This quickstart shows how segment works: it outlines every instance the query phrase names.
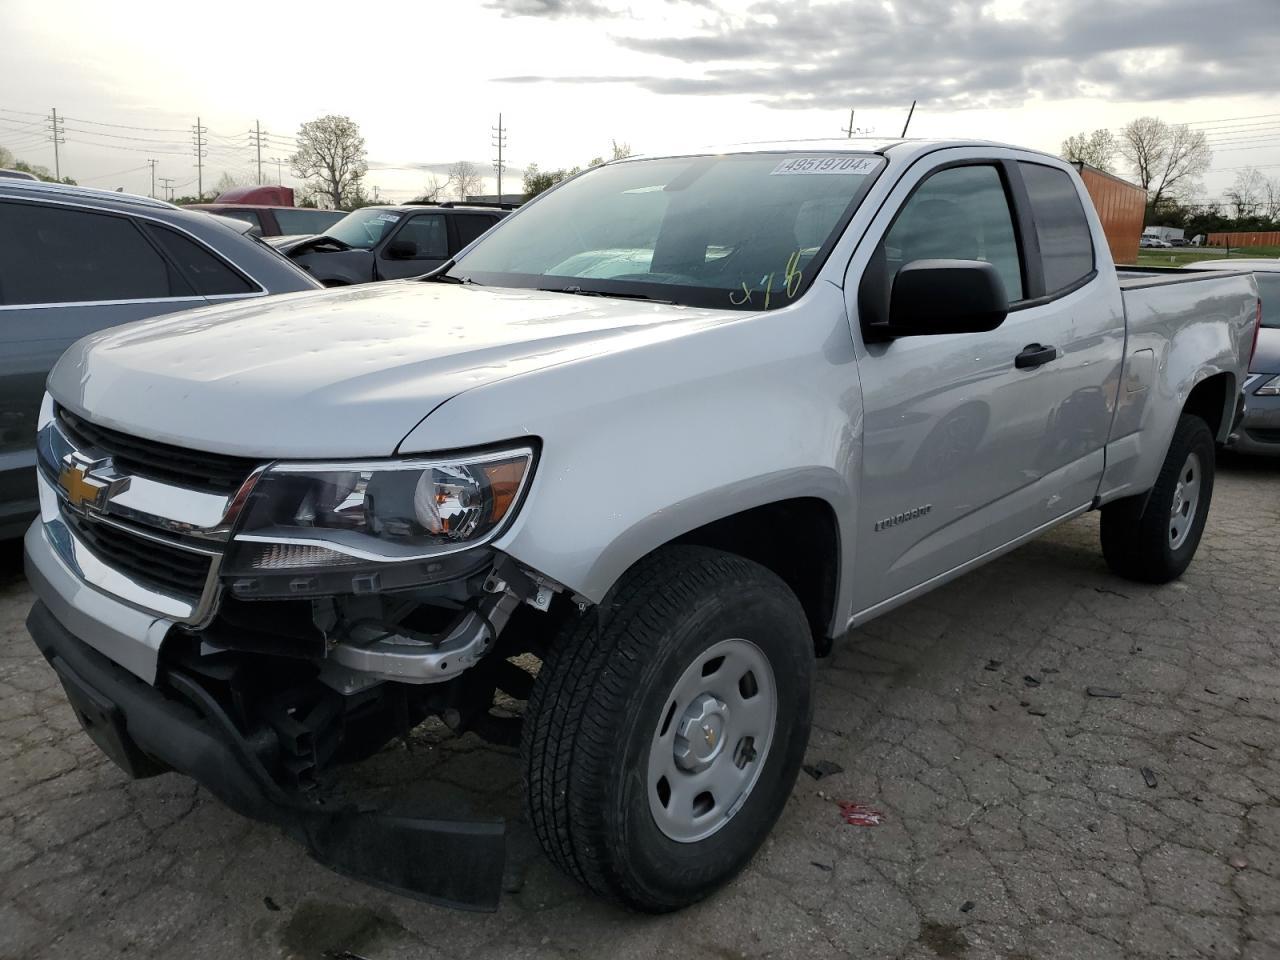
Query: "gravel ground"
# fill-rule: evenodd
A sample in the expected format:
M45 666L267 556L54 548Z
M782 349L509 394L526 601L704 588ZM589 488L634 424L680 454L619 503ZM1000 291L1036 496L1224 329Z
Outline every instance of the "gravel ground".
M410 794L426 793L512 817L508 890L496 916L451 912L373 890L320 868L272 829L245 821L175 774L129 783L80 732L52 672L34 650L21 624L31 601L14 545L0 545L0 957L364 958L561 957L850 957L943 958L1280 957L1280 465L1234 461L1222 466L1206 539L1183 581L1159 589L1110 578L1097 548L1096 516L1082 519L852 634L821 667L810 762L842 768L818 781L803 773L782 820L748 870L722 894L678 915L654 918L628 914L591 899L543 860L519 816L514 752L427 728L364 765L364 782ZM846 825L838 801L854 801L884 815L878 826Z

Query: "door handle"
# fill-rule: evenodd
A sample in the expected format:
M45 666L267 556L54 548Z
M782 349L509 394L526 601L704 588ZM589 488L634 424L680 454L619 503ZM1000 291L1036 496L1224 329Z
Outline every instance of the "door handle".
M1019 369L1032 369L1055 360L1059 355L1056 347L1042 345L1038 343L1033 343L1025 347L1015 358L1015 367Z

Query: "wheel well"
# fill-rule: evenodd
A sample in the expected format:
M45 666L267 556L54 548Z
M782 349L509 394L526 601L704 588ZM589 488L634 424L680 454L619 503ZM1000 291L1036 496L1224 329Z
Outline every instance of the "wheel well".
M751 509L720 519L682 535L673 542L715 548L747 558L771 570L791 588L802 604L820 654L825 653L829 645L839 566L839 541L837 521L829 504L816 498L799 498L774 503Z
M1222 441L1222 430L1227 409L1228 393L1232 383L1232 377L1226 373L1220 373L1207 378L1195 386L1188 397L1183 409L1184 414L1197 415L1205 421L1216 438Z

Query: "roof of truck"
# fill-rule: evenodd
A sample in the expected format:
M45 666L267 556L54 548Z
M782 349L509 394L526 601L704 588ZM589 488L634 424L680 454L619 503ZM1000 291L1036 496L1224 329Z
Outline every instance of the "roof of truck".
M822 152L892 153L893 157L909 159L944 148L981 147L1011 149L1048 156L1054 155L1012 144L974 139L855 137L847 138L781 140L719 144L693 150L672 151L639 155L634 159L730 153L758 152L762 153L779 152L793 153L809 151Z

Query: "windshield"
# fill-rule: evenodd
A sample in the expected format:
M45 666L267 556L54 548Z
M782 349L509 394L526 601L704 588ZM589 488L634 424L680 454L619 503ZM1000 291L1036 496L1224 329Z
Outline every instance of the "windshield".
M876 155L756 153L631 161L600 167L555 189L484 236L450 271L451 276L479 283L653 299L689 305L755 310L783 307L804 293L862 196L885 161Z
M325 233L328 228L346 218L342 212L307 208L276 208L274 212L278 225L283 235L299 235Z
M382 238L402 218L402 214L384 208L368 207L354 211L323 231L325 235L357 249L372 249Z

